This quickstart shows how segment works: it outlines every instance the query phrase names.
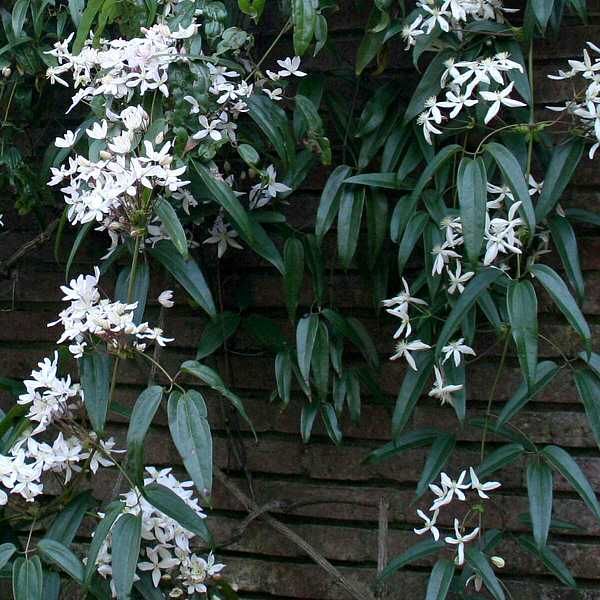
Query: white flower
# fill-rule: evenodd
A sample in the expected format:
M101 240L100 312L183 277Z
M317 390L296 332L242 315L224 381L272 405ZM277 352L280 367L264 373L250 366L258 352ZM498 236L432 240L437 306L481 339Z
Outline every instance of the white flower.
M544 181L543 180L538 183L530 173L528 180L529 186L529 196L533 196L536 194L540 195L542 193Z
M159 587L158 586L162 577L162 570L167 571L175 566L179 564L179 560L173 557L167 548L163 546L157 546L153 547L146 547L145 551L149 561L142 561L136 566L142 571L151 571L152 580L155 587Z
M183 97L184 101L188 102L191 106L190 110L190 114L198 114L200 111L200 109L198 101L193 96L187 95Z
M457 368L460 364L463 353L475 356L474 350L470 347L464 344L464 338L460 338L457 340L449 343L441 349L444 355L442 362L443 365L450 357L452 357Z
M402 281L404 289L395 296L391 298L383 300L382 304L387 307L395 307L395 310L402 312L407 312L410 304L427 306L427 302L416 297L411 296L410 290L406 280L403 276Z
M453 545L457 545L457 555L456 564L460 566L464 564L464 544L469 542L476 538L476 537L479 532L479 527L475 528L469 533L465 535L461 534L461 529L459 520L455 518L454 521L455 538L449 536L445 538L445 543Z
M395 349L395 354L389 358L391 360L395 360L401 357L405 358L411 368L416 371L418 370L415 361L410 352L421 351L429 349L432 347L419 340L414 340L410 342L404 340L397 343Z
M500 568L504 568L505 564L506 564L504 559L502 557L498 556L492 556L491 555L490 560L495 567Z
M423 18L420 14L412 23L404 25L401 33L402 39L406 41L405 50L409 50L411 46L415 45L417 40L415 39L419 36L424 34L424 31L420 28Z
M458 253L450 249L449 243L445 242L441 245L435 245L432 250L431 254L435 256L435 259L432 268L432 275L438 275L442 274L445 266L449 261L450 258L456 258L460 259L461 257Z
M212 227L209 231L211 235L202 243L207 244L217 244L218 258L222 258L228 247L239 249L243 247L235 240L238 236L238 232L229 228L229 224L225 223L222 216L218 215Z
M431 510L439 509L442 506L449 504L455 496L459 501L465 501L466 497L462 490L466 490L470 488L470 484L464 484L463 482L467 473L466 471L462 471L457 480L452 480L446 473L442 472L440 477L441 489L437 486L430 484L430 488L438 497L432 505Z
M287 77L293 75L299 77L303 77L307 74L299 70L301 60L299 56L295 56L292 58L288 57L283 60L278 60L277 63L281 68L281 70L277 72L280 77Z
M282 88L278 88L273 89L272 91L267 88L263 88L263 90L262 90L271 100L276 101L281 101L283 92Z
M456 270L453 274L448 267L446 270L451 283L448 287L448 294L454 294L457 290L461 295L464 290L464 284L468 282L476 273L470 271L462 274L462 265L460 261L456 261Z
M158 301L163 307L168 308L172 308L175 304L172 299L173 297L173 290L164 290L158 297Z
M55 146L59 148L70 148L76 143L78 134L80 130L79 129L74 132L67 130L63 138L57 137L55 141Z
M222 133L218 130L222 127L222 123L219 119L211 120L210 123L205 115L201 115L199 118L199 124L201 125L201 129L192 136L195 139L203 139L209 137L215 141L220 141L222 138Z
M484 483L480 482L473 468L470 466L469 470L471 481L471 489L475 490L481 498L485 499L489 498L485 492L491 491L500 487L502 487L500 483L495 481Z
M435 380L433 388L429 391L428 396L439 399L442 406L447 403L453 405L454 401L452 397L452 393L459 391L463 389L463 385L446 384L440 370L437 366L434 366Z
M98 140L102 140L106 138L108 131L108 126L107 121L103 119L100 123L98 122L94 123L91 129L86 129L86 133L90 138Z
M478 93L487 101L492 102L492 104L488 110L484 119L486 124L496 116L499 111L501 105L509 107L523 107L527 105L520 101L515 100L508 97L512 91L515 82L511 82L505 89L497 92L481 91Z
M415 528L414 531L416 535L421 535L430 530L435 541L439 541L439 529L435 526L439 511L437 510L434 512L432 517L430 517L420 510L417 510L417 514L420 518L424 520L424 528Z
M423 27L427 29L427 34L430 34L437 24L444 32L448 32L450 28L449 23L446 19L452 15L446 10L448 3L446 2L442 7L432 6L425 4L420 5L422 9L431 15L423 22Z

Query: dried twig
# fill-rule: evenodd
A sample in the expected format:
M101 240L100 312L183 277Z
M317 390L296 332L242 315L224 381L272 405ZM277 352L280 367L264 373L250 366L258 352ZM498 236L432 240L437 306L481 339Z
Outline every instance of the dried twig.
M215 465L214 470L215 476L233 495L244 507L251 515L255 513L271 527L286 537L307 554L316 563L332 576L337 582L342 587L356 600L374 600L371 592L366 589L362 589L354 583L349 581L340 573L338 569L301 537L284 524L269 514L265 509L267 507L260 507L252 500L248 497Z

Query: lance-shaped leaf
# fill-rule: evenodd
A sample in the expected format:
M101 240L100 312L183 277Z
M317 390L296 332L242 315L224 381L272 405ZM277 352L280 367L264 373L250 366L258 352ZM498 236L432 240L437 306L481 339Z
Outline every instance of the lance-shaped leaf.
M45 561L56 566L61 569L77 582L82 583L84 579L84 566L80 559L68 548L59 542L49 539L43 539L38 542L37 548Z
M550 445L543 448L540 454L543 458L551 467L562 475L579 495L594 515L596 519L600 520L600 507L594 491L589 482L574 459L563 449L557 446Z
M104 516L97 525L95 531L88 548L84 579L88 584L97 572L96 567L96 560L104 542L116 520L123 511L124 506L122 502L118 500L112 502L104 511Z
M144 390L139 396L133 408L129 424L127 435L127 467L133 478L139 484L143 482L144 460L144 442L148 431L161 402L163 394L163 388L159 386L151 386Z
M241 314L225 311L216 315L211 321L207 323L202 332L198 346L196 357L197 360L201 360L210 355L222 346L237 330L241 320Z
M566 187L570 181L581 158L585 145L582 138L571 138L568 142L557 145L553 150L552 157L546 171L544 179L544 183L541 194L535 208L536 217L538 221L542 221L552 210L561 197Z
M314 37L316 22L316 8L317 4L312 0L292 0L291 3L292 8L293 36L294 51L296 55L301 56L306 52Z
M321 405L321 414L326 431L331 440L338 446L342 440L342 432L340 428L336 412L333 406L329 403L325 403Z
M527 487L529 502L529 507L532 523L534 539L539 548L545 546L550 526L552 512L553 492L553 476L552 471L546 463L540 462L537 458L533 458L528 462L527 469Z
M482 158L471 159L464 156L459 166L457 184L461 219L465 248L469 259L474 262L478 260L483 240L487 210L487 176L484 162Z
M488 290L491 285L504 274L498 269L493 269L484 269L477 273L466 286L464 291L454 305L439 335L435 353L438 360L441 355L442 349L448 342L454 333L461 325L466 314L484 291Z
M538 347L537 299L534 288L530 281L512 281L508 289L507 298L507 308L512 334L517 350L520 365L526 379L528 387L531 391L535 382L537 365Z
M209 367L196 361L185 361L181 366L181 370L201 380L214 390L218 392L230 401L242 417L249 425L253 432L255 431L250 419L246 412L241 398L229 389L225 384L217 372Z
M479 478L486 478L498 470L512 463L520 457L525 451L524 446L518 443L511 443L499 447L488 455L476 470L477 474Z
M351 187L349 186L344 188L340 202L340 207L338 213L338 226L337 230L338 238L338 252L343 268L348 269L356 251L360 230L365 198L365 191L363 187Z
M420 211L413 214L405 228L398 249L398 273L401 277L405 267L411 257L412 253L424 230L426 225L429 221L429 214Z
M205 402L201 394L193 390L188 390L185 394L175 390L170 396L168 403L168 423L173 441L183 461L185 467L200 494L205 497L209 497L212 485L212 463L213 455L212 440Z
M417 402L425 386L431 375L433 369L434 359L434 354L430 351L424 351L416 354L415 359L417 370L408 368L403 380L398 394L392 419L392 434L395 440L401 434L411 417Z
M34 556L30 559L19 557L14 562L12 572L13 600L42 600L43 596L43 578L41 562L38 556Z
M140 551L142 522L141 515L134 515L130 513L121 515L114 524L111 531L112 571L112 576L116 593L118 600L129 600Z
M559 275L551 268L546 265L536 264L531 267L531 272L534 276L542 285L551 297L556 305L571 325L582 338L587 349L591 352L591 332L588 324L581 310L575 301L567 286Z
M416 495L419 499L428 489L430 484L439 474L443 468L455 447L456 440L453 434L442 433L436 438L432 446L422 471L421 477L417 486Z
M490 154L498 166L506 183L513 193L514 200L522 202L519 208L519 213L527 226L531 237L535 229L536 219L534 209L524 175L519 163L513 154L504 146L493 141L485 146L487 153Z
M315 234L320 243L324 236L330 228L337 214L339 207L342 190L342 186L345 180L351 172L351 168L346 165L340 165L331 173L322 192L317 213L315 224Z
M433 158L430 162L429 160L425 168L419 177L411 194L411 198L419 199L429 182L437 172L445 163L462 149L460 145L456 144L452 144L443 147Z
M17 549L15 545L11 543L4 543L0 545L0 570L5 566L15 553Z
M327 396L329 387L330 357L330 346L329 333L325 322L319 322L316 335L311 361L311 369L313 376L315 386L319 399L325 400Z
M502 587L493 570L488 561L487 557L478 549L474 547L468 547L465 553L465 557L467 562L481 578L485 586L495 600L505 600L505 595Z
M505 404L496 421L497 425L502 425L515 416L526 404L546 387L554 378L560 370L558 366L552 361L542 361L537 366L534 382L530 388L524 383L521 384L511 398Z
M139 324L142 322L146 304L150 282L150 270L147 263L141 262L136 269L133 284L130 285L130 280L131 266L124 267L119 273L115 288L115 299L123 303L131 303L138 302L133 314L133 319L134 323ZM131 298L129 297L131 291Z
M294 321L304 278L304 247L301 241L296 238L291 237L286 241L284 249L284 284L286 304L290 320Z
M395 557L388 563L378 576L378 581L383 581L405 566L426 557L438 552L445 546L441 540L436 541L432 539L425 539L412 546L402 554Z
M563 267L572 286L576 293L577 299L580 304L584 301L585 286L579 258L579 254L577 242L573 228L565 217L555 216L549 220L549 224L553 242L560 256Z
M567 567L561 559L547 546L539 548L531 538L524 536L518 536L518 542L522 547L542 561L545 567L564 584L572 588L577 588L575 580Z
M539 25L541 30L545 31L547 25L553 10L554 6L554 0L531 0L531 7L536 20Z
M430 445L440 434L440 431L430 428L425 428L404 433L394 440L375 450L371 451L363 461L366 464L375 464L392 457L406 450Z
M292 373L292 362L290 354L288 350L284 350L277 353L275 360L275 370L277 390L280 398L286 407L289 404L291 395Z
M188 254L188 243L186 235L182 225L172 205L165 198L161 198L155 204L154 209L169 237L174 246L185 259Z
M310 402L303 405L301 412L301 419L300 426L301 436L304 443L308 443L311 435L314 422L319 410L319 402Z
M110 396L110 388L112 361L109 355L103 352L97 350L89 354L84 354L79 362L80 368L80 379L84 397L84 402L91 425L95 432L100 433L103 431L107 415Z
M363 71L376 56L383 47L385 36L385 30L376 31L375 29L379 19L380 12L377 7L373 7L368 20L366 30L358 48L355 63L355 72L358 77Z
M86 490L72 497L62 510L55 516L44 537L58 541L67 546L72 543L85 515L89 509L95 505L95 501L91 493Z
M600 448L600 379L592 372L585 370L578 370L574 373L574 377L579 397L584 405L589 424L597 444Z
M298 366L304 381L308 383L309 379L310 367L319 323L319 319L317 315L311 314L300 319L297 325L296 332L296 342Z
M211 546L213 543L212 536L205 523L203 518L198 515L187 503L174 492L168 488L157 483L152 483L143 487L141 491L146 500L153 506L173 519L183 527L198 535Z
M404 189L410 189L411 187L405 182L398 180L396 172L380 173L365 173L353 176L346 179L345 183L359 185L376 188L397 190Z
M199 306L212 317L216 314L216 309L212 295L204 276L197 263L191 258L184 260L172 243L166 240L163 240L157 243L155 247L149 250L150 254L160 262L167 270L182 286Z
M454 574L455 568L454 562L447 559L440 559L435 564L431 572L428 582L425 600L445 600L451 585Z

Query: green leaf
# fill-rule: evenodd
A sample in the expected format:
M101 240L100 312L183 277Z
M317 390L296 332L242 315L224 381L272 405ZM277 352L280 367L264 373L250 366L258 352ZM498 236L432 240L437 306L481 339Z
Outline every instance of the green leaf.
M212 486L213 456L212 438L209 424L207 418L207 409L202 395L195 390L188 390L185 394L175 391L170 395L168 403L168 420L171 436L186 469L193 481L199 493L204 497L210 496Z
M478 261L483 241L487 211L487 176L484 162L482 158L471 159L465 156L461 161L459 166L457 183L461 220L465 246L468 258L474 262Z
M210 355L222 346L226 340L230 338L238 329L241 319L240 314L227 311L216 315L212 320L207 323L202 332L199 343L196 355L196 360L201 360Z
M505 404L497 420L497 425L502 425L515 416L526 404L546 387L554 378L560 370L556 363L549 361L543 361L538 364L536 369L535 378L530 388L524 383L521 384L510 399Z
M30 559L19 557L14 561L12 573L12 580L13 596L14 600L42 600L43 580L42 568L40 560L38 556L34 556Z
M329 358L330 352L329 335L327 327L324 322L319 321L311 360L311 368L317 393L320 400L325 400L327 396L329 387L329 375L330 367Z
M15 38L19 38L22 31L30 4L30 0L17 0L14 4L12 10L12 27Z
M84 566L80 559L68 548L59 542L49 539L43 539L38 542L37 547L45 561L58 567L78 582L82 583L84 579Z
M579 397L584 405L589 424L597 444L600 448L600 379L593 373L589 371L579 370L574 372L574 377Z
M454 435L445 433L441 433L434 441L422 471L422 473L416 489L416 497L419 498L429 489L429 485L440 473L454 449L456 442Z
M322 192L316 217L315 228L315 235L320 243L327 232L330 228L337 214L339 207L342 190L342 186L345 180L351 172L351 168L346 165L340 165L331 173Z
M455 570L455 566L453 562L447 559L439 559L434 565L429 578L427 587L425 600L445 600L451 585Z
M397 397L392 420L392 434L394 439L397 440L410 419L419 398L425 386L429 379L433 369L434 359L434 353L430 351L417 352L414 358L417 366L417 371L408 368L403 380Z
M174 208L165 198L161 198L155 203L154 208L156 214L160 219L172 243L185 260L188 255L188 244L186 234Z
M293 39L294 51L296 55L301 56L306 52L314 37L316 22L316 11L317 3L313 0L291 0L292 20L294 28L293 33Z
M585 292L585 286L579 258L579 254L577 242L573 228L566 218L558 216L554 216L548 221L554 245L560 255L562 264L571 285L575 291L579 304L583 303Z
M147 388L140 394L135 403L129 423L127 435L127 467L134 481L139 484L143 483L144 463L144 443L146 435L152 423L154 417L160 405L163 394L163 388L155 385Z
M383 46L385 37L385 30L379 31L371 31L377 25L379 12L375 6L370 14L365 33L358 48L355 63L355 72L358 77L368 65L377 55Z
M408 263L411 257L412 253L424 230L430 218L428 214L420 211L412 215L405 228L398 249L398 273L401 277L405 267Z
M286 242L284 249L284 285L287 309L290 320L294 321L299 300L300 292L302 288L304 279L304 248L302 242L296 238L290 237Z
M171 490L164 486L157 483L153 483L142 487L142 493L146 500L156 508L179 523L181 526L198 535L207 543L212 546L213 542L212 536L207 527L203 519L181 498Z
M112 361L109 355L96 349L95 351L89 354L84 354L79 361L81 386L84 394L84 402L91 425L95 432L102 433L106 420L110 396L110 386L112 365Z
M580 352L578 355L580 359L587 363L590 368L596 375L596 376L600 377L600 354L598 354L593 352L589 353L585 352Z
M504 146L493 141L485 146L486 151L494 160L499 168L506 183L513 193L514 200L523 202L519 208L519 213L527 226L531 237L535 231L536 219L535 214L523 172L519 163L513 154Z
M343 268L348 269L356 251L361 225L362 216L365 198L365 189L362 187L347 187L343 189L338 216L338 253L340 257Z
M302 405L300 427L302 440L305 444L309 442L315 419L319 409L319 404L315 402Z
M486 478L500 469L512 463L520 457L525 451L524 446L518 443L511 443L502 446L493 451L487 456L476 470L478 477L482 478Z
M17 549L15 545L11 543L4 543L0 545L0 569L4 568L5 566L15 553Z
M395 557L388 563L378 576L378 581L383 581L405 566L406 565L436 553L443 547L443 542L430 539L425 539L412 546L402 554Z
M93 21L103 5L105 0L89 0L81 17L72 49L72 54L79 54L79 53L83 47L92 26Z
M466 547L465 556L467 562L481 577L486 588L496 600L505 600L505 595L502 587L486 557L480 550L474 547Z
M250 419L247 414L242 401L237 395L226 387L223 381L217 372L209 367L196 361L185 361L181 366L181 371L188 373L204 382L212 389L218 392L230 401L242 417L248 424L254 434L254 429Z
M296 340L298 367L305 382L308 383L309 379L310 368L319 321L318 315L312 314L301 318L297 324L296 333Z
M277 390L280 398L286 407L289 404L291 395L292 373L292 363L289 351L285 350L277 353L275 360L275 370Z
M423 428L402 434L392 441L370 452L364 460L364 464L376 464L406 450L422 447L429 445L440 435L440 432L431 428Z
M600 505L590 484L577 464L571 456L564 450L558 446L550 445L543 448L540 454L552 468L561 474L570 484L580 496L593 513L596 519L600 520Z
M140 552L142 522L141 515L134 515L130 513L125 513L120 516L114 524L111 531L112 571L113 582L118 600L129 600Z
M182 286L196 303L208 314L213 318L216 314L216 310L213 298L210 290L202 272L195 261L189 258L185 261L170 241L163 240L147 251L162 264L167 270Z
M95 531L88 548L84 579L88 584L96 573L96 560L104 542L117 518L122 514L124 506L120 499L108 505L104 512L104 516L96 527Z
M537 457L529 460L527 467L527 487L529 502L529 509L532 522L534 539L538 547L542 548L546 543L550 526L552 513L553 491L553 473L549 466L545 463L537 461Z
M131 267L129 266L123 268L119 273L116 284L115 291L115 299L126 304L137 302L133 319L134 323L138 324L142 323L150 284L150 272L148 264L145 261L137 265L135 273L135 279L131 288L131 298L129 298L129 287Z
M451 158L463 148L457 144L450 144L442 148L426 166L419 177L411 194L411 199L420 199L426 186L441 167Z
M345 183L349 184L360 185L377 188L397 190L404 189L411 189L411 186L398 180L397 173L393 172L389 172L387 173L366 173L353 176L346 179Z
M537 299L533 285L528 281L512 281L508 289L507 298L507 308L511 329L512 336L515 342L520 365L526 379L528 388L532 389L536 376L538 349L538 340Z
M330 439L337 445L341 444L342 438L342 434L334 407L329 403L324 403L321 407L321 413L324 425Z
M542 285L551 297L556 305L571 325L582 338L587 349L591 352L591 332L588 324L581 310L575 301L561 277L551 268L545 265L538 264L531 266L531 273Z
M517 539L520 545L533 555L540 559L548 570L564 584L572 588L576 588L577 586L575 581L568 568L556 554L547 546L539 548L531 538L524 536L519 536Z
M388 224L388 199L382 192L378 191L368 190L366 197L367 240L367 260L370 272L374 270L380 257L387 236Z
M554 0L529 0L533 9L533 13L543 33L544 32L548 23L548 21L552 13L554 5Z
M251 245L254 239L253 230L248 214L227 183L216 179L205 165L195 162L191 162L193 167L211 196L225 211L229 216L237 230L247 243Z
M582 138L571 138L568 142L556 145L553 150L552 156L544 177L544 183L541 194L538 200L535 210L537 220L542 221L552 210L561 197L572 177L580 161L585 144Z
M76 534L87 511L96 504L89 491L84 491L71 498L62 511L55 516L44 537L50 539L60 542L64 545L70 545L75 537Z
M260 160L260 156L254 147L248 144L240 144L237 149L240 156L245 163L252 166L258 164Z
M461 325L467 313L481 294L490 288L493 283L504 274L498 269L488 268L480 271L475 275L465 287L465 289L453 307L448 317L445 322L437 342L435 354L437 360L441 355L442 349L448 342L454 333Z
M265 8L266 0L238 0L238 6L243 13L248 15L253 18L257 23L260 18Z

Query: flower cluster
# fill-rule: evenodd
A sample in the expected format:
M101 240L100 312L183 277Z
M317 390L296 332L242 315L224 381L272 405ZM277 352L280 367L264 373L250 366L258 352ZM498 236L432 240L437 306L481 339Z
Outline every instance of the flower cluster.
M558 74L547 76L551 79L558 80L577 79L582 87L577 92L574 98L568 101L564 105L548 107L552 110L560 112L565 111L574 116L584 131L585 135L594 142L589 151L589 158L592 159L600 145L600 58L591 56L587 49L583 49L583 60L568 60L570 68L567 72L560 70ZM588 47L594 52L600 55L600 48L593 43L587 42Z
M38 369L32 371L31 378L24 381L26 392L19 396L18 403L30 407L25 417L36 424L33 429L29 428L14 442L7 455L0 455L0 506L8 503L8 493L19 495L29 503L44 492L43 476L45 472L61 473L65 475L64 483L68 483L74 473L81 471L81 464L89 460L89 468L94 473L102 466L111 466L113 462L109 455L114 451L114 439L99 440L95 434L81 434L73 425L76 411L81 407L82 393L79 385L71 383L70 377L62 378L58 377L58 355L56 351L52 360L46 358L38 364ZM66 431L68 438L61 430L52 441L40 441L33 436L45 432L53 425Z
M441 473L440 484L430 484L429 488L436 498L429 509L431 516L419 509L416 514L425 522L423 527L413 529L418 536L430 532L436 542L441 538L437 523L440 508L451 505L454 501L463 502L467 500L466 492L470 490L477 493L479 499L489 499L487 493L500 487L501 483L493 481L484 483L479 480L474 469L470 466L469 470L470 482L464 483L468 473L464 469L456 480L451 479L446 473ZM456 546L456 552L455 563L459 566L464 565L464 549L466 544L472 541L478 536L480 528L476 527L467 533L464 524L458 518L454 518L454 536L448 536L444 538L445 543L451 546Z
M522 65L510 59L509 53L501 52L493 56L470 61L461 61L455 62L452 58L447 60L445 64L446 68L441 77L440 83L445 99L441 100L434 96L427 99L425 103L425 110L419 115L417 122L422 128L424 137L428 143L432 143L432 134L437 135L442 133L440 127L445 120L454 119L465 109L471 108L478 104L480 100L490 103L484 119L485 124L491 121L498 113L502 106L513 108L526 106L526 104L510 97L514 87L514 81L506 82L506 73L513 70L523 72Z
M216 563L212 553L205 559L195 553L192 548L194 534L183 527L176 521L158 510L142 497L139 490L135 489L123 494L124 512L142 516L142 540L141 559L136 566L139 571L150 573L155 587L159 587L162 581L168 581L171 586L169 597L176 598L206 592L209 580L218 575L225 565ZM146 467L147 476L144 480L144 485L157 484L164 486L181 498L201 519L206 517L192 490L194 484L190 481L179 482L168 469L159 470L153 467ZM106 578L112 575L111 539L110 533L102 546L96 561L97 569L100 575ZM111 586L114 596L114 586L111 578Z
M128 304L101 298L98 286L100 271L96 266L93 275L80 275L67 286L61 286L64 295L63 300L70 303L68 307L59 313L59 319L48 326L53 326L59 323L63 326L64 331L57 343L70 342L69 351L77 358L82 356L88 343L98 339L106 343L108 348L117 351L128 347L133 339L133 348L144 352L148 340L162 346L174 339L163 337L163 330L157 327L152 328L146 322L139 324L134 323L134 312L138 302Z
M464 24L473 21L492 20L500 23L504 23L504 13L516 12L516 10L504 7L501 0L418 0L416 7L417 16L403 27L402 36L406 43L406 51L415 45L420 36L433 34L435 29L447 33L452 31L461 39Z

